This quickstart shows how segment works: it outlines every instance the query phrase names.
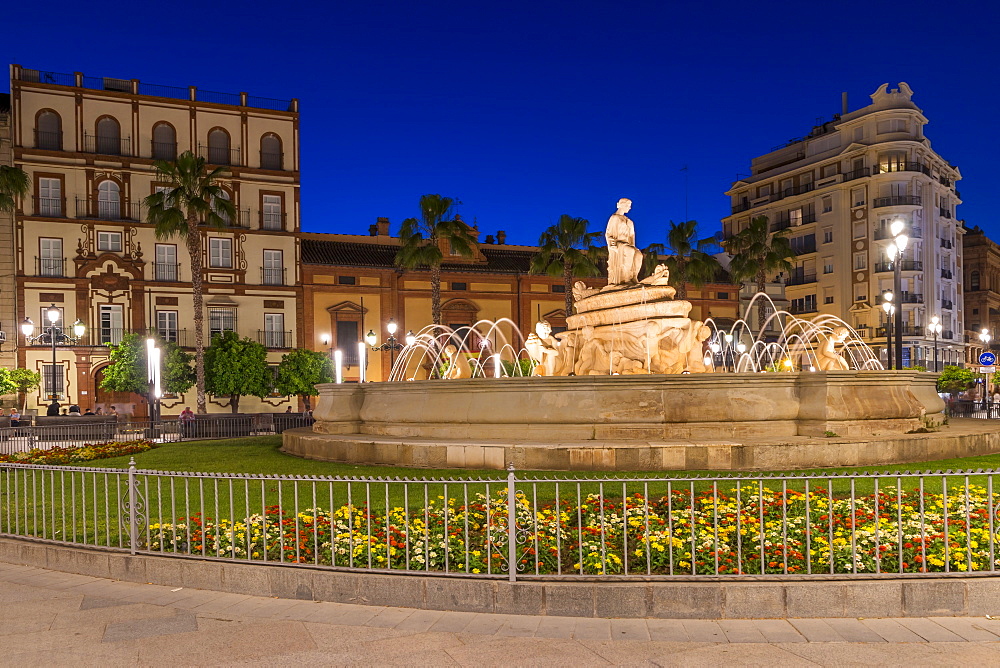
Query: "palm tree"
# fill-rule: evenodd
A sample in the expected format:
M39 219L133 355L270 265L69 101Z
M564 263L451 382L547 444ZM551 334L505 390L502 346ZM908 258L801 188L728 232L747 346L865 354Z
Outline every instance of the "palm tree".
M235 217L235 208L219 184L219 179L227 173L224 167L209 169L205 160L189 151L180 154L174 162L154 161L158 181L169 184L166 188L145 198L144 203L148 211L147 220L155 225L156 238L164 239L179 235L184 237L191 263L193 305L194 309L197 409L200 414L206 413L205 382L204 311L202 265L203 245L199 222L215 227L224 227Z
M593 246L593 241L601 236L601 232L586 232L589 222L585 219L562 214L557 224L551 226L542 233L539 241L540 251L533 257L529 272L539 274L543 273L555 277L562 276L564 280L565 300L565 312L567 317L572 314L573 302L572 286L574 277L592 277L601 275L601 271L597 263L599 256L598 248Z
M29 191L29 180L27 175L21 168L6 166L0 166L0 211L15 211L17 198L26 196Z
M670 222L667 234L667 249L669 253L665 260L676 288L676 297L683 299L687 297L687 284L699 287L713 280L721 267L717 258L706 251L716 244L714 238L696 239L697 229L697 222L692 220L679 223Z
M409 218L403 221L400 232L401 245L395 259L396 265L404 269L415 269L419 267L429 267L431 272L432 321L434 325L441 325L441 265L445 257L442 246L446 246L451 256L472 257L476 243L467 225L457 216L452 216L452 208L461 202L436 194L427 194L420 198L421 219Z
M779 271L791 271L792 267L791 261L795 255L787 238L779 232L774 234L769 233L768 217L762 215L752 219L748 226L732 237L725 244L726 251L733 257L730 264L730 273L734 281L741 284L755 280L758 293L765 292L768 277ZM766 316L766 304L764 300L758 300L758 327L762 327Z

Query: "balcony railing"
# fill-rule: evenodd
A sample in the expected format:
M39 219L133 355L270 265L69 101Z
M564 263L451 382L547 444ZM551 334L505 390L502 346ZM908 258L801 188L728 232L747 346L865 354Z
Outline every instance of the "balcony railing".
M267 230L285 230L285 213L281 212L273 212L259 211L259 219L260 229Z
M900 267L900 271L923 271L922 261L912 260L903 260ZM875 265L875 273L890 272L895 270L892 262L880 262Z
M953 304L952 300L942 299L941 305L942 309L949 310L953 310Z
M847 172L843 176L843 182L854 180L860 178L867 177L871 175L871 168L866 167Z
M36 276L47 277L66 277L66 258L42 258L35 256Z
M285 268L267 268L261 267L261 283L264 285L285 285Z
M770 229L773 232L816 222L817 218L815 213L808 213L796 219L789 218L776 221L771 224Z
M155 328L148 333L154 334L159 337L162 341L175 343L182 347L194 347L194 333L185 329L165 328ZM205 343L208 344L207 334Z
M120 343L125 333L130 331L124 328L104 327L97 327L91 333L91 345L116 345Z
M940 242L940 246L943 248L948 249L952 249L953 247L953 243L951 240L941 239Z
M161 142L151 141L151 157L156 160L175 161L177 156L177 142Z
M120 220L139 221L141 216L141 206L139 202L118 201L120 202L95 200L91 198L86 199L76 198L76 218L89 218L107 220Z
M42 131L34 129L35 139L35 148L39 149L61 151L63 146L63 133L60 131Z
M281 331L257 330L258 342L268 348L281 348L286 349L293 347L292 331Z
M237 166L241 164L240 153L240 148L218 147L209 146L198 144L198 150L199 156L206 159L210 164L219 165L233 165Z
M816 243L814 239L808 242L798 243L791 243L791 249L795 255L802 255L816 252Z
M917 336L923 336L924 332L924 328L921 326L915 326L904 324L902 332L902 336L910 337ZM876 334L877 337L887 337L887 328L883 326L878 328ZM895 336L896 330L893 326L892 334Z
M786 280L785 284L788 286L801 285L813 283L817 282L817 275L814 273L805 273L793 272Z
M806 304L801 306L793 305L789 307L789 313L794 315L798 315L818 312L818 308L816 304L812 303L810 304Z
M924 301L922 293L916 293L904 292L896 299L897 303L916 304L920 304Z
M34 215L47 217L62 218L66 217L65 198L61 197L55 198L33 196L34 208Z
M180 263L175 263L153 262L153 280L163 282L174 282L179 281L180 269Z
M953 277L953 273L951 270L947 269L941 269L941 277L944 279L952 279Z
M260 151L260 169L277 170L283 170L283 152L278 152Z
M939 177L939 182L943 185L947 187L951 187L953 183L951 179L950 179L946 177L943 176Z
M83 152L105 155L120 156L132 156L131 139L127 137L120 137L96 136L84 132L83 137Z
M226 215L219 213L227 227L249 229L251 214L250 209L246 209L240 210L238 209L234 218L228 218ZM205 225L204 221L200 224Z
M893 238L890 228L887 226L885 227L880 227L875 229L874 234L874 240L885 240ZM914 227L903 231L910 239L922 239L922 228L918 227Z
M940 334L941 338L948 339L953 339L954 337L954 332L951 330L945 330Z
M950 210L946 208L942 207L940 209L939 207L939 212L940 216L946 218L946 219L950 219L952 218L952 214Z
M873 172L875 174L901 172L918 172L930 176L931 172L930 168L918 162L896 162L894 163L887 163L876 165Z
M917 206L921 205L921 197L914 195L899 195L895 196L874 198L873 203L873 208L880 208L892 206L908 206L912 205Z

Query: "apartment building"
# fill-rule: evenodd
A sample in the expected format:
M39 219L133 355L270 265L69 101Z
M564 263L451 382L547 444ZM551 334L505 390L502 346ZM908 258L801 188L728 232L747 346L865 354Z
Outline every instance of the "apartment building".
M16 301L15 261L13 252L0 253L0 366L9 368L16 365L15 345L18 328ZM0 94L0 165L11 166L13 162L13 152L11 142L11 127L10 98L9 94ZM0 210L0 249L10 249L14 247L14 213Z
M966 229L963 238L964 268L964 301L966 312L965 341L967 345L967 356L966 361L969 366L978 366L978 356L988 348L979 337L983 329L987 329L992 337L989 348L996 350L1000 347L999 333L1000 329L1000 244L988 238L983 230L975 226Z
M391 234L389 219L379 217L366 234L302 234L303 339L316 350L341 349L345 365L344 379L351 382L360 378L358 343L369 330L376 334L379 346L386 341L389 320L397 324L396 340L402 342L408 331L418 332L432 322L430 272L426 269L402 271L394 263L401 239ZM502 232L479 239L479 230L471 229L477 243L472 258L446 254L447 260L442 266L442 324L455 328L474 325L480 320L505 321L499 329L516 353L523 344L519 333L529 335L538 319L546 319L557 333L566 329L564 279L528 272L539 247L507 244ZM692 304L691 318L703 320L711 316L721 323L732 322L737 318L739 288L719 278L719 282L688 288L688 299ZM393 355L392 351L368 352L366 377L370 380L386 380ZM584 280L590 287L603 287L607 277ZM471 344L468 353L478 353L478 346Z
M870 105L849 112L845 93L842 112L806 134L751 160L751 174L738 179L726 193L731 199L732 214L722 220L724 238L743 230L752 217L767 216L772 232L786 235L796 255L792 272L776 277L783 281L791 312L805 318L832 313L849 323L886 360L886 316L882 308L882 295L893 288L893 267L885 250L892 241L890 224L902 219L909 242L901 262L901 292L893 301L903 308L903 362L904 366L933 364L933 336L925 327L935 315L944 325L938 342L942 363L960 363L965 359L963 338L962 227L955 215L961 200L956 185L961 172L933 150L923 130L928 120L912 100L912 90L903 82L895 90L883 85L871 95Z
M156 179L154 160L171 160L189 150L228 170L222 184L237 213L224 229L205 227L202 232L207 336L228 329L256 339L267 347L269 360L276 365L284 351L296 346L298 334L299 256L299 117L297 100L277 100L240 93L223 93L146 83L135 80L40 71L11 65L12 161L28 173L32 192L14 216L18 320L32 319L37 337L27 339L4 321L9 338L18 338L17 364L42 372L43 386L28 402L29 409L43 406L51 396L86 407L117 405L120 412L143 413L141 397L115 395L99 388L109 349L126 332L151 332L189 348L193 347L193 312L188 255L183 238L157 239L142 200L165 185ZM50 338L41 330L48 325L44 311L53 304L61 311L56 325L71 337L72 323L79 320L87 330L79 339L57 337L55 369ZM285 410L286 397L241 402L247 411ZM193 390L186 396L168 397L163 403L163 414L176 413L194 401ZM226 397L210 397L210 411L228 411Z

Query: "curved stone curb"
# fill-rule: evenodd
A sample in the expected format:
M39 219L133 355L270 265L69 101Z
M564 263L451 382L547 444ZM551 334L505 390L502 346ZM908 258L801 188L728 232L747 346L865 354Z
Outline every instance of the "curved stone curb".
M0 539L0 561L123 581L178 586L249 595L421 609L533 615L616 618L711 619L826 617L907 617L1000 615L1000 577L747 582L516 582L441 577L338 572L304 567L220 562L191 558L136 555L5 538Z

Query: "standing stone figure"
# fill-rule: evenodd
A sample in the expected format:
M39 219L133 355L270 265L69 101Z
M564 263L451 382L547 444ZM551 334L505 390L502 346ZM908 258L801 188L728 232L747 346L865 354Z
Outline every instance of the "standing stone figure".
M630 211L632 203L628 198L621 198L618 203L616 212L609 219L606 231L606 240L609 252L608 263L608 285L633 285L639 282L637 278L642 266L643 257L642 253L635 245L635 234L633 222L625 215Z

